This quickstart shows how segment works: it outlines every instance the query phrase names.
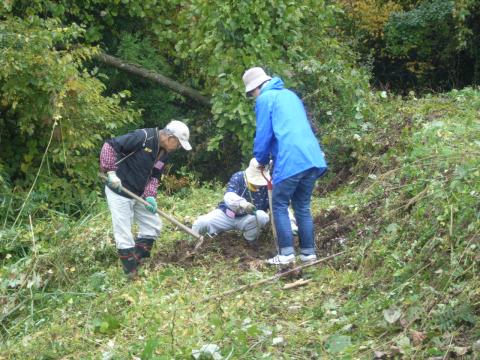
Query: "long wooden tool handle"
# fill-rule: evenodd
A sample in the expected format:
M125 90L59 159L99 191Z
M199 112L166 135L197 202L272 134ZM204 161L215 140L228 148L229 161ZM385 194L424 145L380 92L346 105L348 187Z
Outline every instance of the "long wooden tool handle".
M203 238L201 235L184 225L174 218L169 215L158 209L155 211L161 216L180 228L180 229L199 240L202 240ZM152 205L142 198L138 196L122 186L121 191L138 201L147 206ZM99 175L103 180L107 181L108 179L103 173L99 173Z
M280 252L277 233L275 225L275 220L273 214L272 197L272 193L273 189L272 180L266 177L264 173L264 168L263 170L262 168L261 173L263 177L267 182L267 188L269 204L269 215L271 222L272 231L274 243L278 254L280 254Z

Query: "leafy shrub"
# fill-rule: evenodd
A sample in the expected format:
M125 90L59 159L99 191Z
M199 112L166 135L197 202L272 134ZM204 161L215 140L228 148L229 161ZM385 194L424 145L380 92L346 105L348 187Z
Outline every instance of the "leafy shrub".
M321 1L306 1L300 4L286 1L275 2L217 1L211 2L193 1L181 7L171 24L158 33L160 39L170 37L177 60L186 70L185 75L193 79L212 94L212 110L215 128L208 142L208 150L218 150L226 144L232 144L228 148L230 154L240 146L244 155L250 154L254 129L253 104L245 99L244 88L241 78L244 71L251 66L263 66L269 74L282 76L287 86L297 91L318 115L331 111L340 119L347 121L363 114L368 82L368 78L360 71L354 70L355 57L328 32L335 26L336 7ZM193 122L199 133L212 131L210 123ZM320 122L328 117L318 116Z
M0 135L2 139L2 152L1 167L12 185L27 192L29 188L39 207L56 207L73 213L83 200L88 201L97 169L97 155L103 139L135 120L137 113L122 108L122 102L128 95L127 91L108 97L101 95L105 88L101 82L83 68L82 63L96 54L96 49L77 45L85 31L75 25L64 27L57 21L32 17L28 20L9 19L0 24L0 80L1 98Z
M478 7L475 11L473 4L458 3L448 0L431 0L423 2L417 7L409 11L393 13L385 27L385 48L388 54L398 60L403 61L407 70L415 76L420 87L439 88L449 89L467 84L473 84L478 83L477 76L478 54L468 51L463 51L466 47L466 39L478 39L479 33L474 24L469 22L467 18L478 19Z
M420 59L425 59L439 57L452 51L446 44L453 45L449 42L454 39L453 32L454 28L452 12L453 12L453 3L448 0L430 0L422 3L419 7L407 12L397 12L392 15L386 27L386 31L385 35L387 44L387 50L395 56L407 56L414 51ZM435 33L435 37L431 36Z

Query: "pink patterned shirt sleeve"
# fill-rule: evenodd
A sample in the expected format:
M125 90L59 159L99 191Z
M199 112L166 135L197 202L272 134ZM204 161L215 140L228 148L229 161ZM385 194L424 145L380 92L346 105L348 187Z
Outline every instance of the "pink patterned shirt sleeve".
M142 197L145 198L150 196L155 198L157 195L157 189L159 185L159 181L157 178L151 177L150 178L150 179L146 186L143 194Z
M105 143L102 148L100 155L100 167L103 172L112 171L116 171L118 167L115 163L116 161L117 156L115 151L112 146L107 143Z

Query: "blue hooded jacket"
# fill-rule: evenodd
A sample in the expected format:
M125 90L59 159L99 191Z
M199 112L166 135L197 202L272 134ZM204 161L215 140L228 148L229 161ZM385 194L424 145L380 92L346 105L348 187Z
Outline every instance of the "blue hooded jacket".
M260 94L257 98L255 107L256 117L256 133L254 143L254 156L260 164L268 164L271 155L274 162L273 185L286 179L310 168L317 168L319 177L326 171L327 165L318 141L313 132L309 122L302 102L294 92L285 88L281 78L275 77L262 87Z

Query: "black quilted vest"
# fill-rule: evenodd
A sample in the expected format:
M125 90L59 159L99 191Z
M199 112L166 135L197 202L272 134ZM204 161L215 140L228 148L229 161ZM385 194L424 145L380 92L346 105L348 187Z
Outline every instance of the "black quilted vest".
M139 196L142 195L150 177L154 177L160 180L164 165L169 155L165 152L158 160L157 158L160 152L158 129L156 128L148 128L136 130L130 133L106 141L113 147L117 154L117 160L118 168L116 173L122 182L122 186ZM130 196L111 188L111 190L124 197Z

